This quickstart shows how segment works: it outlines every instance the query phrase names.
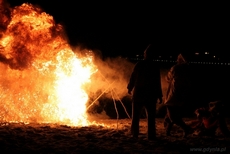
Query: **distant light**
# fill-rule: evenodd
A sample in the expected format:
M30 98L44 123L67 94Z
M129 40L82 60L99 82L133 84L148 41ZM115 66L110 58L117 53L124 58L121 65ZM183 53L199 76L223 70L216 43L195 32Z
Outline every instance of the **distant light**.
M205 52L205 54L209 54L209 52Z
M216 58L215 54L213 57L214 58Z
M198 51L197 53L196 51L195 55L199 55Z

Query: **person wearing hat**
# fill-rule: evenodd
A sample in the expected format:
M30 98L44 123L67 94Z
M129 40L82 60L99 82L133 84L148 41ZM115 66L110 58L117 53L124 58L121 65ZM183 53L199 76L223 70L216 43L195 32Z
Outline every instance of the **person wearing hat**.
M177 64L171 67L171 68L166 77L166 81L168 82L168 88L167 90L165 99L164 104L166 107L167 111L164 122L164 126L166 130L166 135L169 136L171 135L171 130L173 125L175 124L182 128L184 132L183 138L184 137L185 137L189 134L191 129L190 128L183 120L183 113L185 108L184 107L189 100L190 99L191 81L191 74L190 67L188 61L188 56L185 54L182 54L182 53L178 55L177 60Z

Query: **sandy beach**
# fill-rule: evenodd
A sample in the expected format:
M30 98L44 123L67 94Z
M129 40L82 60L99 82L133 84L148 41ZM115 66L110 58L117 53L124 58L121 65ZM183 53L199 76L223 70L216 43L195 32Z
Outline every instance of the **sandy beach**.
M8 153L10 152L17 153L83 153L87 152L92 153L154 153L195 153L199 152L204 153L218 153L216 152L226 153L230 153L230 138L222 136L221 134L217 132L216 137L199 137L194 135L190 135L186 138L182 138L182 130L175 125L172 131L172 136L168 137L164 134L163 119L161 118L156 118L157 132L157 139L154 141L147 140L146 135L146 119L141 119L140 124L140 135L138 139L132 138L129 132L131 121L130 119L103 119L99 122L105 125L95 125L84 127L73 127L64 125L48 124L41 124L33 123L35 124L12 123L1 123L0 130L0 139L1 153ZM230 119L227 119L228 129L230 125ZM185 119L186 123L192 119Z

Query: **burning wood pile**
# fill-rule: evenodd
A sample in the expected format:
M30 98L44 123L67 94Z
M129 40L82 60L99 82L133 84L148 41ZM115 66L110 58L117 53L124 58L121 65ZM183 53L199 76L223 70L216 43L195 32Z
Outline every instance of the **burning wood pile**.
M96 51L70 46L63 26L55 22L52 16L46 13L40 8L31 4L25 3L19 6L12 8L2 0L0 0L0 93L0 122L44 123L51 123L68 125L73 126L84 126L96 123L90 118L88 113L93 109L92 106L97 107L99 100L102 96L112 98L114 103L114 108L118 114L115 100L120 103L125 107L120 100L127 95L126 84L133 67L133 63L129 62L125 59L120 58L103 60L98 56Z
M72 50L67 41L62 25L55 23L52 16L42 11L43 10L30 4L23 4L14 8L10 8L4 1L0 0L0 82L0 121L17 122L32 123L30 122L47 123L55 123L71 125L88 125L86 110L86 104L88 100L87 86L90 82L91 75L98 70L92 61L92 53L89 51L83 56L78 55Z

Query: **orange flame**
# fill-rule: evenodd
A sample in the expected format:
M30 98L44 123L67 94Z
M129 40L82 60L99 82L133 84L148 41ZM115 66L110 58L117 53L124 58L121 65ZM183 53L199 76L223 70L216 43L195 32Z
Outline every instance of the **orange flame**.
M90 76L98 70L92 61L92 57L90 53L86 56L81 58L74 53L68 44L65 38L62 26L54 22L53 17L45 13L40 9L30 4L22 4L22 5L14 8L11 13L11 18L6 30L2 31L0 29L0 63L0 71L0 121L17 122L31 123L31 122L64 124L77 126L78 125L88 125L89 123L86 112L86 104L88 100L88 96L85 90L85 86L90 83Z

